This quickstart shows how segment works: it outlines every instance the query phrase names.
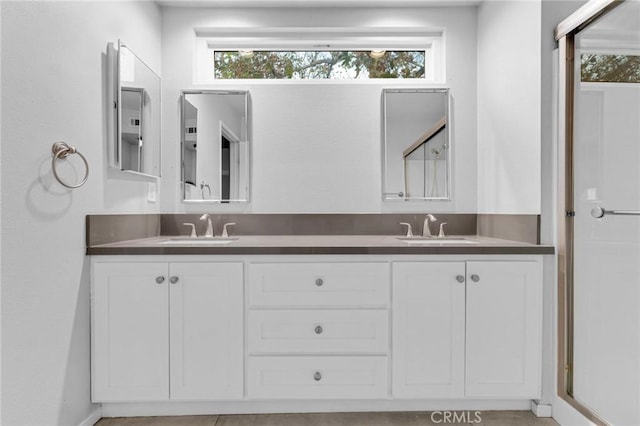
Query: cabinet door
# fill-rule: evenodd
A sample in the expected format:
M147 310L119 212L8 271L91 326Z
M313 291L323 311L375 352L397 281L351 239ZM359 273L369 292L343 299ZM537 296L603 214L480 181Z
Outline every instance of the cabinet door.
M169 341L168 288L167 265L160 263L95 263L93 271L92 314L92 398L94 402L167 400L169 396L169 360L168 353Z
M541 264L537 262L467 262L467 298L466 397L539 398L540 392L542 284L541 279Z
M393 263L393 396L401 398L437 398L462 397L464 393L464 333L465 319L464 304L465 286L464 282L465 266L464 262L440 262L404 263Z
M222 398L241 398L243 392L243 263L172 263L170 267L170 277L171 399L178 400L198 400Z

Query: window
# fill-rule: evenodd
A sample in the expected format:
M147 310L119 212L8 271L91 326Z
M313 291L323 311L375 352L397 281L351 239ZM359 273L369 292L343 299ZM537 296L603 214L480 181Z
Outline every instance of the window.
M297 80L354 81L388 79L416 81L435 83L444 83L443 30L432 31L421 28L282 28L218 28L196 29L195 84L210 84L216 82L236 80Z
M326 51L322 50L308 51L264 51L237 50L233 51L214 51L214 79L328 79L332 80L385 78L398 79L425 79L425 51L394 51L374 50L370 51L354 50Z
M587 82L610 83L640 83L640 56L608 54L584 53L580 55L581 63L581 82Z

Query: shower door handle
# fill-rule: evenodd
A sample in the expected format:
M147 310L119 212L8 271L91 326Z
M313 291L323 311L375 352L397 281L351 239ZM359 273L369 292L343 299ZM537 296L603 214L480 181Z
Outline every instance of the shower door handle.
M591 215L595 218L601 218L607 215L621 215L636 216L640 216L640 211L636 210L607 210L599 206L596 206L591 211Z

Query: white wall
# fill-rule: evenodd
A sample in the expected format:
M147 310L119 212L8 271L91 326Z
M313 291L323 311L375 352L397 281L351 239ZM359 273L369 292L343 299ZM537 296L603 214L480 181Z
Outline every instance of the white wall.
M2 384L2 371L1 367L2 363L2 308L1 310L2 302L2 273L1 275L2 267L2 231L1 227L2 221L2 197L0 192L0 384ZM1 42L0 44L0 99L2 99L2 83L1 85L2 77L2 54ZM2 115L0 110L0 164L2 160ZM0 385L0 425L2 422L2 386ZM0 6L0 36L2 33L2 9ZM2 185L2 175L0 172L0 189Z
M520 1L486 1L479 6L478 21L478 213L540 214L540 164L541 71L540 67L541 41L541 0L524 0Z
M339 8L317 9L185 9L163 8L163 134L164 138L162 210L167 212L204 211L290 212L295 213L418 211L476 212L476 7L438 8L397 8L361 9ZM340 83L297 84L292 82L251 84L217 83L216 88L248 89L251 93L253 159L252 174L252 202L248 205L185 205L180 202L179 173L179 95L181 89L195 88L193 80L194 27L346 27L355 25L365 27L395 26L433 28L445 28L447 81L445 86L451 88L453 111L454 181L452 202L381 203L381 89L394 86L392 82L356 84Z
M146 180L126 178L123 173L107 172L105 61L106 44L120 38L156 71L160 72L160 11L153 2L1 2L2 96L2 158L1 162L2 202L2 425L77 425L97 408L90 403L89 368L89 272L84 240L85 214L101 212L154 212L159 206L145 202ZM91 170L88 182L78 190L66 190L55 181L51 172L51 144L61 140L77 147L88 159ZM69 168L60 165L67 177L76 177Z

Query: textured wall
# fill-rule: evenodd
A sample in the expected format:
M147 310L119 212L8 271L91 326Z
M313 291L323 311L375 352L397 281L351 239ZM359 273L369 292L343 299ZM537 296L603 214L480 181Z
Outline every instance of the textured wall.
M418 211L476 212L476 7L435 8L411 8L241 9L187 9L166 7L163 11L163 132L164 137L162 210L166 212L199 211L248 211L256 213L346 213L396 211ZM446 67L446 87L450 87L454 111L453 118L454 181L452 202L381 203L381 88L394 87L393 82L355 84L328 83L261 82L257 84L218 82L216 88L249 89L251 93L253 158L252 201L250 205L210 205L206 207L181 204L179 196L179 95L181 89L207 86L194 86L194 28L229 27L307 27L413 27L445 29Z
M78 425L96 408L90 403L89 326L89 268L84 252L84 216L90 212L148 212L157 210L157 206L146 202L146 181L106 170L105 54L107 43L122 39L156 71L160 72L160 10L153 2L8 2L0 3L2 10L1 46L2 50L2 292L2 425ZM88 182L78 190L67 190L55 181L51 172L51 144L61 140L76 146L88 159L91 170ZM66 163L74 162L76 168L61 163L60 172L73 180L81 171L76 155Z
M540 0L519 1L486 1L479 6L478 21L478 213L527 214L540 214L541 150L540 122L541 110L541 94L540 90L541 74L541 29L540 25L541 7Z

